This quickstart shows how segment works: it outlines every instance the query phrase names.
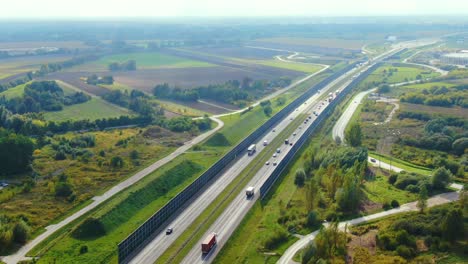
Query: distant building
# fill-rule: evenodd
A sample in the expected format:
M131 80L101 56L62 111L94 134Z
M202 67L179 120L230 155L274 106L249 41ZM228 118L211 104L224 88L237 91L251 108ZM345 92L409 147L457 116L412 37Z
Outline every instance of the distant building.
M393 42L397 41L397 36L392 35L388 35L390 36L387 36L386 40L389 41Z
M460 65L468 65L468 52L460 52L458 53L450 53L442 55L440 60L441 60L442 63Z

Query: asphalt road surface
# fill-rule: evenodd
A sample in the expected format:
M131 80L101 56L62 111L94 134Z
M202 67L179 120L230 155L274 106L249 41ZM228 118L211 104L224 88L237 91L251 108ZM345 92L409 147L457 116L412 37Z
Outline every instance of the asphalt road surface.
M189 202L191 203L183 207L176 217L169 221L165 228L173 227L173 233L167 236L163 230L160 234L156 234L152 240L129 261L129 263L154 263L167 249L190 225L219 194L223 192L226 187L250 164L254 157L263 151L265 147L262 143L264 141L270 142L288 126L298 115L309 112L313 103L317 101L320 96L328 93L331 88L348 76L347 73L332 82L318 93L315 94L284 119L278 123L274 130L270 131L263 135L256 145L257 151L253 156L248 156L246 153L235 161L230 167L226 169L220 177L214 182L202 193ZM274 170L272 165L264 169ZM287 146L283 146L286 151ZM281 153L280 157L285 155Z
M274 166L269 165L265 165L254 176L247 186L254 186L257 193L254 197L247 199L244 191L238 194L231 203L196 244L187 255L182 262L187 264L206 263L211 263L250 209L259 197L258 191L263 184L269 177L274 170ZM329 104L325 101L317 101L313 99L314 95L307 103L302 105L304 107L302 111L312 116L311 120L305 124L302 123L294 132L296 136L290 135L288 139L299 138L312 123L317 119L313 114L314 110L319 115ZM337 87L334 86L346 77L359 70L365 70L370 67L366 65L358 69L354 68L320 91L326 94L331 91L341 91L353 81L349 79ZM217 234L217 245L211 250L209 254L205 255L201 253L200 245L206 236L214 232ZM282 143L281 152L277 158L269 161L279 162L288 152L292 148L288 145Z
M342 222L339 223L339 228L343 231L345 226L355 225L388 216L405 212L418 211L416 204L418 202L412 202L410 203L404 204L397 208L382 212ZM297 263L292 260L294 256L297 252L303 248L308 244L313 241L318 233L318 231L315 231L303 237L288 248L278 261L277 264L288 264ZM434 196L428 199L428 207L431 207L455 201L457 201L459 197L459 192L451 192L449 193L445 193Z

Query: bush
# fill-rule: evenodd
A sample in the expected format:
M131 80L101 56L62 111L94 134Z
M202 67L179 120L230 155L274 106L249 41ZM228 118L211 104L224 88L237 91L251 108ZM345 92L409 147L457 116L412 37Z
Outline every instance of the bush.
M112 163L110 163L113 168L122 168L124 164L124 162L122 158L118 156L114 156L113 158L112 156L111 162Z
M70 184L66 182L58 182L55 187L55 196L58 197L69 197L73 192L71 184Z
M398 178L398 174L393 174L391 175L390 175L388 179L388 183L392 184L392 185L396 182Z
M263 247L266 249L271 250L277 247L282 243L288 240L288 236L287 232L281 229L278 229L274 231L274 233L267 237L263 242Z
M28 225L22 220L21 220L14 226L13 231L13 241L14 241L18 243L25 243L27 240L29 236L30 229Z
M87 245L82 245L80 248L79 252L80 254L84 254L88 252L88 248Z
M388 202L384 202L382 205L382 209L386 211L391 209L392 208L390 204Z
M313 211L308 214L307 219L306 225L309 227L314 227L319 225L320 223L320 221L316 212Z
M407 186L406 186L405 190L410 192L413 193L419 193L420 189L419 186L418 186L411 184Z
M406 259L411 258L414 254L414 250L406 246L402 245L401 245L396 248L396 250L397 254Z
M303 187L304 186L305 180L306 175L304 169L298 169L296 172L295 179L294 183L299 187Z
M102 236L106 234L106 231L104 226L100 220L95 218L87 218L84 222L77 227L72 233L72 237L76 238L77 239L85 239L96 238ZM86 246L86 250L87 252L87 248ZM81 250L80 248L80 252L81 254Z
M391 201L391 206L392 208L396 208L400 206L398 201L394 200Z

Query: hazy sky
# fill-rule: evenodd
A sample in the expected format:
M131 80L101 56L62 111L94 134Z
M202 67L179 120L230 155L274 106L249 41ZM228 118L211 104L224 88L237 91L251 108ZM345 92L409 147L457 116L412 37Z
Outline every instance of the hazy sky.
M442 15L455 14L459 15L468 14L468 0L4 0L0 9L0 18L18 17L22 18L33 17L157 17L192 16L302 16L306 15L337 16L408 15Z

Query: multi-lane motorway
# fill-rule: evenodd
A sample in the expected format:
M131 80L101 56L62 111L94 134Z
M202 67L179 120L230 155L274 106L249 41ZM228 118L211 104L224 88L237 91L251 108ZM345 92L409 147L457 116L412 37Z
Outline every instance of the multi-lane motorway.
M333 81L319 92L310 97L307 102L299 107L276 125L275 132L270 131L263 135L259 140L257 146L257 153L252 156L244 155L240 157L230 166L224 171L222 175L203 192L197 197L190 201L190 204L175 213L176 217L168 221L167 227L173 227L173 233L167 236L164 231L158 234L142 249L137 254L131 258L130 263L154 263L167 249L193 222L224 189L251 163L255 156L262 152L265 148L261 142L266 141L270 142L276 138L297 116L307 113L313 116L312 111L315 106L318 113L325 108L325 104L318 109L318 101L319 97L330 92L335 87L333 91L340 90L351 82L350 76L370 66L361 66L360 68L349 71ZM219 231L219 238L221 242L226 240L242 217L248 210L255 200L251 200L250 203L245 203L240 199L245 197L238 196L233 203L239 202L239 207L231 205L215 223L222 222L232 227L226 229L226 231ZM263 168L254 177L250 184L258 188L263 181L267 179L266 175L270 175L274 168L271 159L271 164ZM188 263L192 263L201 256L200 246L197 244L196 250L192 250L185 260ZM281 152L277 159L277 163L281 159L290 147L285 145L281 147ZM303 129L298 129L296 137L299 137L306 127L303 124ZM345 81L338 89L335 86ZM222 244L218 244L217 248L221 248ZM308 125L313 122L309 122L305 125ZM233 207L235 210L228 210Z
M266 141L271 142L279 134L299 115L308 111L310 104L318 99L322 94L327 92L330 87L326 87L321 93L316 94L309 99L306 104L300 106L283 120L279 122L275 128L275 132L271 131L263 135L261 139L258 141L256 154L252 156L244 155L236 160L231 166L224 171L222 175L199 196L190 201L192 202L180 212L175 219L174 218L166 227L173 227L173 234L167 235L163 232L159 234L132 259L129 263L153 263L185 230L203 211L250 163L258 154L262 152L265 148L261 142ZM336 79L333 84L340 80Z
M207 231L202 238L191 250L184 259L182 263L211 263L240 223L243 218L247 213L259 197L258 193L252 199L247 199L245 193L241 192ZM295 115L296 112L305 113L312 118L309 121L300 125L294 132L297 135L289 135L288 139L300 138L309 126L316 120L316 116L312 113L315 111L319 116L328 105L328 102L317 100L321 94L327 94L330 92L341 91L352 82L351 77L337 87L336 84L342 81L345 77L358 71L366 71L370 66L368 66L362 66L358 69L354 69L325 87L318 93L308 99L306 103L302 105L300 109L291 115ZM258 171L248 185L254 187L257 191L273 172L274 167L270 165L266 165ZM216 247L212 249L210 253L206 255L202 255L200 248L203 239L212 232L216 232L218 241ZM288 145L284 144L280 148L281 152L276 159L278 163L288 152L292 148Z

